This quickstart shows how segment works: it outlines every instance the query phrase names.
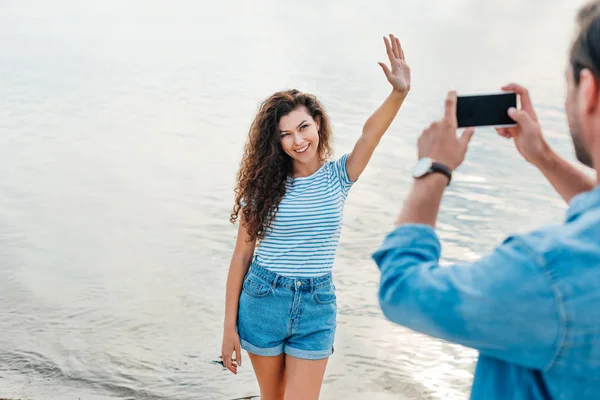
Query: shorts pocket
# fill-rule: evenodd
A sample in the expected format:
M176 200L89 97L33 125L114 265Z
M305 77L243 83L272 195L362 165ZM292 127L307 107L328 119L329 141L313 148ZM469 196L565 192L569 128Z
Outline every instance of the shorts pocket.
M336 301L335 287L332 285L317 289L313 292L313 296L315 301L319 304L330 304Z
M243 289L244 293L252 297L256 297L258 298L267 296L272 290L272 286L266 282L257 277L253 275L249 275L244 278Z

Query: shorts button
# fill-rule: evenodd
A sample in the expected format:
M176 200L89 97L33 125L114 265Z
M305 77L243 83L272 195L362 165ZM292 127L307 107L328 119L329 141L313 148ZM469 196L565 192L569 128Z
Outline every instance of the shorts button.
M302 284L302 282L298 281L297 284L297 286L301 286Z

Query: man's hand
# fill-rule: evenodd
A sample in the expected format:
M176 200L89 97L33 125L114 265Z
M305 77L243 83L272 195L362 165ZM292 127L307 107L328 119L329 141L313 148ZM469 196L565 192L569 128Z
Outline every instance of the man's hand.
M506 91L514 91L520 96L521 110L511 108L508 115L517 122L517 126L513 128L497 128L498 132L501 136L514 139L516 147L522 156L540 170L566 202L569 203L573 197L583 192L591 190L597 185L596 181L572 165L552 150L543 137L542 132L527 89L516 84L510 84L501 88Z
M521 104L521 109L510 108L508 113L511 118L517 122L517 126L513 128L497 128L496 130L502 137L514 139L515 144L517 149L524 158L529 162L539 167L546 159L550 152L550 148L543 137L542 132L527 89L519 85L513 83L502 87L502 90L514 92L519 95Z
M468 144L474 133L474 128L467 128L459 139L456 135L457 126L456 111L457 94L453 91L448 94L446 101L445 114L443 119L432 124L421 136L418 143L418 158L428 157L454 170L464 161ZM416 180L405 202L402 210L395 225L414 224L424 224L435 227L438 212L443 194L448 182L447 178L439 174L430 174L424 178Z
M457 97L456 92L452 91L448 93L445 108L445 115L442 119L431 124L429 128L425 129L418 141L418 158L428 157L454 170L464 161L465 156L469 142L474 133L474 128L467 128L459 139L456 135L457 126L456 111Z

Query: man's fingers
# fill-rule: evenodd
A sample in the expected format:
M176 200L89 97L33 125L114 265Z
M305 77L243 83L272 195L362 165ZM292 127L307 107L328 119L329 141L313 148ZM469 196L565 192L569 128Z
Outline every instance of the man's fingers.
M230 368L231 364L231 354L223 353L222 356L222 362L225 368Z
M508 139L512 138L512 136L508 128L496 128L497 133L501 136Z
M523 127L525 127L529 126L534 123L534 122L531 116L524 110L517 110L516 108L512 107L508 110L508 115L515 121L520 125Z
M466 129L465 129L462 134L460 138L461 143L465 146L465 149L467 147L469 143L475 132L475 128L474 127L470 127Z
M448 93L445 103L445 117L446 121L453 123L453 125L457 125L456 116L456 111L457 95L455 91L452 91Z
M534 113L532 102L529 93L528 89L522 86L515 83L511 83L502 87L502 91L511 91L516 93L520 96L521 108L527 111Z

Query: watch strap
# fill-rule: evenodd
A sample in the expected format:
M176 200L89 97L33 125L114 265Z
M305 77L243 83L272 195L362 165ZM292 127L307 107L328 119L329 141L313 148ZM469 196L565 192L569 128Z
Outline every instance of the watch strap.
M440 173L444 175L448 178L448 185L450 184L452 177L452 170L448 167L443 164L434 161L431 166L430 172L435 173Z

